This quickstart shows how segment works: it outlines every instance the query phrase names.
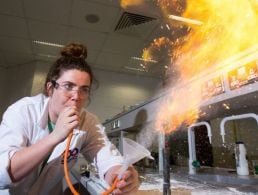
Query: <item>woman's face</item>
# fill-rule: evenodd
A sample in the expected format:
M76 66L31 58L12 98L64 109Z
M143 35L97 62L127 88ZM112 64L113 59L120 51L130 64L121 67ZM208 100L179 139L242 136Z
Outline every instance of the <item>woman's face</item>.
M90 90L90 75L86 72L74 69L72 70L68 70L63 72L63 73L56 81L56 85L49 88L50 104L50 111L56 116L58 116L61 111L66 107L75 106L76 106L79 112L88 99L89 94ZM48 84L52 85L51 83Z

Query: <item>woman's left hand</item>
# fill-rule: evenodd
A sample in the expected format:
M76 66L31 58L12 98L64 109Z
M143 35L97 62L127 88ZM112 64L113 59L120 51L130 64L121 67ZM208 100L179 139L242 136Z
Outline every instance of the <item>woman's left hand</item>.
M138 172L132 167L132 166L128 168L123 175L121 180L117 183L116 187L113 192L114 195L122 195L136 194L134 193L138 190L139 186ZM111 186L112 184L112 182L117 175L116 172L120 167L121 166L116 166L109 169L109 170L106 175L106 180Z

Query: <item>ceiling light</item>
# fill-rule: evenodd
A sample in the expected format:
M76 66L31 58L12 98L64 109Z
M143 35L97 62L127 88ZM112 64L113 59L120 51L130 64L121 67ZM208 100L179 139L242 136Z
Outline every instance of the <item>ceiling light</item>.
M46 54L39 53L35 55L37 56L50 58L59 58L57 56Z
M202 21L191 19L183 17L172 15L168 15L169 18L175 20L191 24L200 25L204 24L203 23Z
M144 69L136 68L126 66L123 68L131 70L145 72L149 72L145 69L144 71Z
M137 57L131 57L131 59L138 60L146 62L157 63L157 61L152 59L145 59Z
M56 47L60 47L61 48L65 46L63 45L62 45L54 43L47 42L35 40L32 41L32 42L37 44L51 46Z

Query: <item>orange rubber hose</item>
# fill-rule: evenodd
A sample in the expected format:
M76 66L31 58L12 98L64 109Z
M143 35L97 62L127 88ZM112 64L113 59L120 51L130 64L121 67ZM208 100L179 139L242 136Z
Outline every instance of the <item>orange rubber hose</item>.
M79 193L74 189L76 188L74 188L69 175L68 170L68 165L67 160L68 162L68 156L69 148L73 133L72 129L68 136L67 143L64 156L64 168L65 178L68 185L70 189L73 194L74 195L79 195Z
M120 179L116 178L113 183L111 187L100 195L108 195L112 193L116 187L117 184L119 180Z

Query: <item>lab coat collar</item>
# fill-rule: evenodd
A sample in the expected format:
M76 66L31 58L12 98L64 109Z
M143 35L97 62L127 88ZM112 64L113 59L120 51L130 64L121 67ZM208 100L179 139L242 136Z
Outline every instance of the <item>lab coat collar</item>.
M48 117L49 105L49 99L51 98L44 96L43 97L43 103L42 114L39 121L39 125L42 129L46 129L48 121Z

